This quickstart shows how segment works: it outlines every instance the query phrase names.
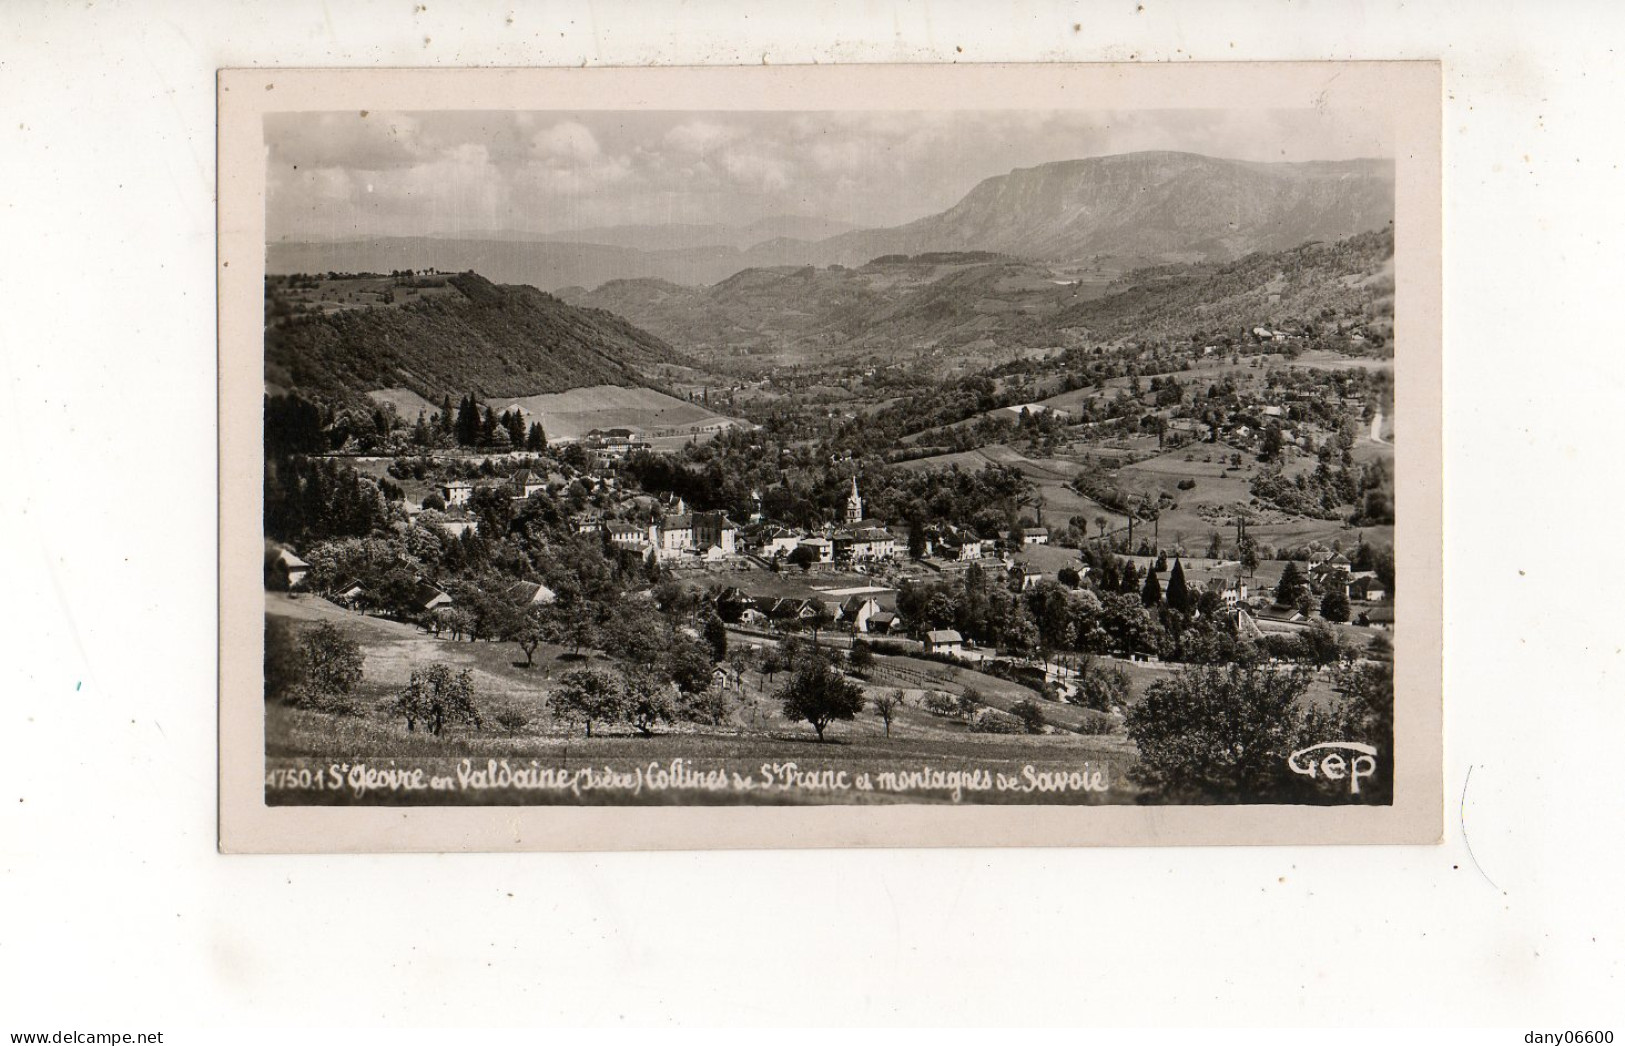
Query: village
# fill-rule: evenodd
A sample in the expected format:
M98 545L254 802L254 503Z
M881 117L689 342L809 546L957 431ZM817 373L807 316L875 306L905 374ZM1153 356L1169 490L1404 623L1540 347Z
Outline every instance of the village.
M695 594L690 633L713 614L741 648L760 652L791 636L928 662L951 661L1020 679L1049 704L1088 706L1118 723L1135 689L1126 687L1105 701L1080 692L1079 675L1118 663L1143 665L1183 659L1179 642L1157 624L1170 611L1267 651L1272 659L1351 663L1390 657L1393 608L1390 565L1367 544L1317 543L1265 560L1235 517L1238 539L1227 559L1216 532L1206 549L1147 542L1144 513L1128 513L1122 527L1048 526L1028 517L993 534L945 520L880 519L869 511L860 475L849 476L843 505L817 526L768 518L760 491L752 491L741 521L723 509L695 510L680 495L646 491L631 477L628 462L654 452L644 433L622 427L595 431L544 450L479 455L440 451L412 458L352 458L350 464L399 491L395 525L408 547L467 545L518 526L526 512L550 514L556 530L601 548L605 556L630 566L630 594L649 598L658 584L683 586ZM560 586L534 571L481 578L480 586L439 580L433 569L401 578L399 563L375 559L364 570L329 546L270 546L266 582L270 589L317 596L346 611L407 621L435 636L502 642L524 634L531 619L560 616ZM1206 437L1248 447L1249 425L1314 416L1289 391L1276 391L1271 402L1196 426L1175 420L1158 440L1172 450ZM972 621L929 595L983 586L1002 590L1019 621ZM1101 597L1126 595L1142 620L1107 622ZM718 659L713 685L738 687L743 667ZM521 431L530 422L515 405L497 423ZM1299 448L1311 440L1287 430L1284 445ZM555 624L551 636L569 635L568 624ZM1025 420L1041 411L1011 411Z

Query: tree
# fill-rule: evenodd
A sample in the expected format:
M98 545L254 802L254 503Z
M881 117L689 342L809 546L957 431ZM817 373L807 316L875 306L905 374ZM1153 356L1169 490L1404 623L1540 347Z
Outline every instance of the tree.
M1341 648L1337 632L1322 619L1312 622L1296 636L1300 657L1314 665L1318 669L1334 664L1341 658Z
M789 562L800 567L805 571L819 562L819 553L817 549L808 545L798 545L789 554L788 558Z
M332 710L342 710L348 706L347 697L363 677L364 657L357 642L346 637L340 629L331 622L323 622L315 627L304 631L299 639L303 681L303 702L315 707L332 706Z
M715 613L707 616L702 630L703 638L710 648L713 663L721 662L726 660L728 651L728 636L726 626L722 620Z
M547 444L545 432L541 421L535 421L530 424L523 447L528 451L536 452L545 451Z
M1166 587L1165 596L1166 601L1171 608L1182 613L1188 613L1192 608L1193 600L1186 581L1181 561L1176 559Z
M447 722L458 721L467 723L478 729L483 725L480 714L475 704L471 669L464 669L455 675L449 665L437 663L425 669L413 669L408 685L400 692L390 714L405 717L409 733L414 731L417 721L423 721L435 737L440 736Z
M821 600L815 600L812 614L805 619L806 624L812 633L813 647L817 646L819 633L833 625L834 617L829 607Z
M1186 667L1176 677L1152 684L1141 701L1129 709L1126 718L1128 736L1140 753L1131 774L1163 801L1191 800L1265 802L1286 797L1296 786L1286 760L1294 750L1324 738L1309 739L1306 712L1299 700L1309 686L1309 677L1301 671L1273 671L1252 665Z
M1238 543L1238 554L1241 564L1251 578L1255 573L1260 561L1256 546L1251 537L1245 537Z
M1041 734L1045 731L1046 721L1042 709L1037 702L1029 698L1015 703L1010 709L1010 713L1022 721L1027 733L1032 734Z
M627 698L625 684L619 675L608 670L593 668L580 668L567 673L552 693L551 702L554 715L569 722L584 724L587 738L591 736L594 722L611 722L623 718Z
M854 640L853 644L848 653L848 663L855 674L866 676L874 664L874 656L872 648L867 641Z
M824 731L829 724L838 720L850 721L864 708L865 700L862 690L821 659L808 658L800 665L790 681L776 693L775 698L780 701L784 718L793 721L805 720L814 727L819 743L824 742Z
M533 656L535 651L547 638L549 631L537 613L526 613L519 616L510 626L507 637L521 648L526 658L525 668L533 667Z
M1338 622L1348 622L1350 614L1350 605L1346 589L1340 584L1333 582L1323 596L1320 605L1320 612L1322 617L1329 621Z
M1299 592L1305 585L1305 581L1295 562L1289 560L1274 591L1275 601L1280 606L1295 606L1297 601Z
M873 699L874 713L883 720L885 736L889 738L891 725L899 708L904 704L904 695L901 689L882 692Z
M1141 592L1142 603L1149 608L1157 607L1162 602L1162 591L1154 566L1147 569L1145 582Z
M455 436L458 443L463 446L473 446L479 443L481 431L481 422L477 402L472 394L464 397L460 403L455 424Z
M1074 703L1096 711L1109 712L1114 708L1126 705L1131 688L1131 681L1126 670L1116 664L1109 664L1104 667L1093 657L1087 656L1080 662L1076 678L1076 689L1070 700Z
M625 675L625 695L622 712L626 720L645 737L653 736L656 723L675 721L676 708L672 699L671 686L656 672L645 668L628 670Z

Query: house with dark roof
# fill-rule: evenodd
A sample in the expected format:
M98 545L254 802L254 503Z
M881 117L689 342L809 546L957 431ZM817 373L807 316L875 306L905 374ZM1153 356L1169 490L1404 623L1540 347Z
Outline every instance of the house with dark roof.
M1393 630L1395 622L1395 613L1392 605L1381 605L1362 612L1357 619L1358 623L1367 627L1383 630Z
M508 595L515 602L525 606L553 604L556 600L556 593L546 585L538 582L519 581L509 588Z
M512 496L519 499L527 498L533 494L545 490L547 485L547 479L545 475L526 469L521 469L513 474L509 481Z
M420 580L414 588L410 603L413 609L419 613L427 613L443 607L450 607L454 601L451 596L432 584Z

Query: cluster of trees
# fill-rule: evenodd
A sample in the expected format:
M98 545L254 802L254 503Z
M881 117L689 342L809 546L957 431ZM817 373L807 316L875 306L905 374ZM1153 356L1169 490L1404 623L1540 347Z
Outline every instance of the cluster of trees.
M358 644L332 623L325 622L299 631L285 618L266 618L265 654L265 699L285 702L293 706L338 714L359 714L355 693L364 675L364 657Z
M439 412L427 419L421 412L413 429L412 443L425 447L442 445L446 437L450 437L457 446L482 449L500 453L521 449L533 452L544 451L547 446L545 431L540 421L532 421L527 428L523 413L517 410L506 410L499 416L488 403L482 411L476 398L471 393L461 398L454 415L449 396L444 399Z
M345 537L362 537L388 528L405 517L402 509L393 503L379 483L332 459L294 455L266 458L264 480L264 525L267 538L300 544Z
M1373 664L1351 668L1339 681L1341 696L1328 708L1315 708L1304 699L1312 678L1308 670L1271 667L1255 658L1225 665L1192 666L1170 679L1154 683L1126 715L1127 734L1139 753L1131 775L1164 802L1302 802L1308 792L1320 802L1348 801L1352 796L1344 783L1308 779L1289 770L1290 753L1331 738L1368 744L1377 749L1376 774L1362 787L1361 802L1384 803L1392 796L1393 692L1391 665Z

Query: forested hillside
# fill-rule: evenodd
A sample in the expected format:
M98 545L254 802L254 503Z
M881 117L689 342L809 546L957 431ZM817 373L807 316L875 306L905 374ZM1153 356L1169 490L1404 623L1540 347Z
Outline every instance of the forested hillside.
M518 397L594 385L648 386L650 367L681 361L666 342L606 311L578 308L530 287L496 285L473 272L446 278L449 293L409 301L327 311L299 311L297 306L270 310L266 331L267 383L311 394L342 397L383 388L407 388L430 400L471 392L482 399ZM292 293L274 281L267 286L268 301L280 293Z

